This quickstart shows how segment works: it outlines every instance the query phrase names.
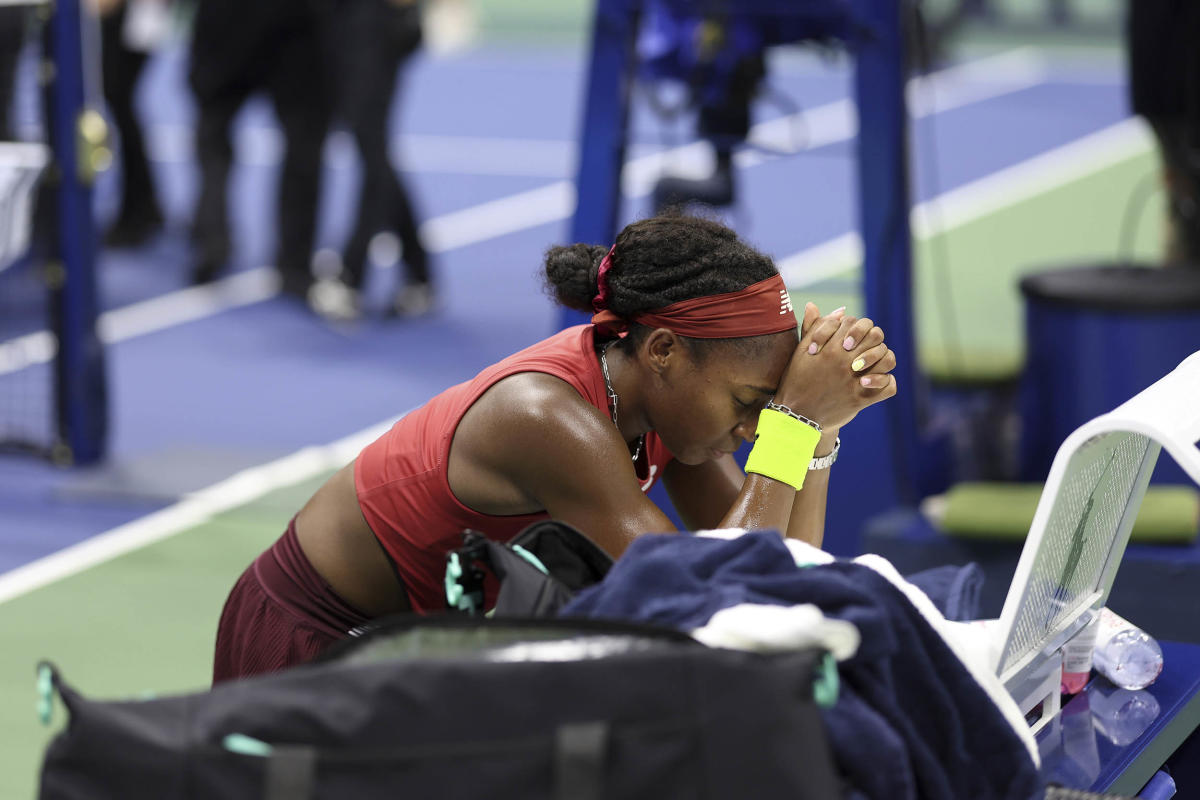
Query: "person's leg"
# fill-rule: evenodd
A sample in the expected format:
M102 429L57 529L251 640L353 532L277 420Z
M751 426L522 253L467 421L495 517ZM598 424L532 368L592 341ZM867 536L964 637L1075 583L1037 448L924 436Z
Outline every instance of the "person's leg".
M30 9L22 6L0 6L0 140L15 139L16 134L11 125L11 116L17 65L23 44L27 21Z
M401 171L389 156L389 117L400 83L403 65L416 50L421 40L420 18L416 5L398 6L387 0L367 0L359 6L359 14L347 20L345 47L354 55L346 60L342 78L342 114L357 143L363 162L363 179L357 222L342 258L348 281L357 288L361 284L370 241L381 230L394 230L400 239L405 276L394 305L394 312L404 315L420 315L431 309L433 299L428 254L420 235L418 220Z
M394 227L401 244L406 278L409 285L428 285L432 282L428 254L420 235L417 215L414 210L410 195L405 184L403 169L394 163L391 168L380 173L386 178L386 189L388 193L388 207L392 213L388 224ZM394 83L398 88L402 80L402 74L397 74ZM383 144L386 158L386 140Z
M400 239L407 284L429 285L431 279L427 252L421 239L416 215L401 172L389 157L389 114L401 80L400 70L420 42L420 24L417 6L399 7L386 0L365 0L355 18L348 20L346 45L355 55L347 60L343 78L344 118L357 143L363 162L363 179L356 227L345 250L343 261L351 285L360 285L370 239L381 230L394 229Z
M196 132L196 156L200 172L200 193L194 213L191 236L196 253L192 276L193 283L205 283L213 280L228 262L231 251L227 198L228 178L232 166L233 152L230 129L233 118L244 99L242 95L198 101L199 115Z
M402 180L402 173L394 171L390 173L392 201L394 212L393 219L402 247L402 253L407 279L410 284L431 284L432 278L428 261L428 254L421 239L416 215L413 210L409 194Z
M360 288L370 240L375 234L383 230L394 229L400 239L407 282L425 284L430 282L427 253L421 240L415 213L401 175L389 158L387 130L388 106L382 103L367 104L365 111L350 124L362 157L363 176L357 221L343 258L348 284Z
M156 198L144 145L141 126L134 109L134 95L137 82L147 59L146 53L126 48L123 39L126 5L122 4L101 19L103 88L106 102L119 134L122 183L118 212L105 240L110 244L118 246L141 244L162 225L162 216Z
M1164 260L1169 264L1184 265L1200 269L1200 145L1194 145L1187 123L1181 119L1150 119L1151 124L1157 138L1162 166L1162 180L1167 196L1167 215L1164 254Z
M306 22L294 24L280 31L273 65L267 80L267 86L284 134L285 151L278 193L278 234L276 264L283 282L282 288L285 293L304 298L313 281L311 265L317 220L323 147L329 122L330 95L322 52L325 20L314 12Z
M337 115L354 138L361 160L361 178L355 223L342 253L343 281L355 290L362 289L370 241L374 235L385 228L391 216L392 193L388 189L393 171L388 154L387 127L397 63L379 34L380 15L374 0L360 0L347 6L339 20L339 58Z

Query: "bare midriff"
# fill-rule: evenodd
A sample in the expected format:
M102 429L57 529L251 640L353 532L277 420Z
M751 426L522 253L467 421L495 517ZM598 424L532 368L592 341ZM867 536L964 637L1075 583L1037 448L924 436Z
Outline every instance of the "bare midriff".
M301 547L314 568L343 600L369 616L374 617L411 610L407 595L386 554L365 519L358 504L352 461L328 480L312 497L296 517L296 532Z

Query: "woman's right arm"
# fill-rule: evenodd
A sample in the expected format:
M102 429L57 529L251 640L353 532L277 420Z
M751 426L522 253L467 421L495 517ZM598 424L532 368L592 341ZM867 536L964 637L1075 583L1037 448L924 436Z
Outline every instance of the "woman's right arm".
M675 530L669 519L641 492L628 448L609 417L587 402L568 383L544 373L521 373L500 381L483 395L461 420L451 449L449 473L452 487L461 502L484 513L511 514L545 510L552 517L577 527L613 557L619 556L637 534Z
M542 373L522 373L499 382L480 398L459 426L451 452L451 484L460 500L482 512L480 500L485 497L508 497L521 503L501 513L521 513L515 509L545 509L551 516L577 527L613 557L618 557L639 534L675 531L675 526L641 490L627 446L609 417L585 401L566 382ZM757 475L748 475L722 523L727 526L786 529L795 491L788 485Z

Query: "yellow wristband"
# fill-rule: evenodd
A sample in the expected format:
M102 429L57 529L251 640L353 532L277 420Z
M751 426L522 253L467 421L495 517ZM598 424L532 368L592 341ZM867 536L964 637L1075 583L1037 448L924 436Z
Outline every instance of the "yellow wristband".
M815 428L782 412L764 408L759 417L756 440L746 463L746 472L759 474L780 481L800 490L821 435Z

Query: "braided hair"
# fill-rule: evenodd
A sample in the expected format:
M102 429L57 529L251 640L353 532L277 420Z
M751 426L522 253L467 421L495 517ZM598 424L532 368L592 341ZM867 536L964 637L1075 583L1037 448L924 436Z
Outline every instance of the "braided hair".
M740 240L734 231L714 220L684 215L667 215L640 220L625 227L617 236L607 277L609 310L626 319L637 313L659 309L684 300L737 291L778 273L771 259ZM545 284L548 293L562 306L591 313L600 263L609 250L605 247L582 244L549 247L545 259ZM704 357L711 343L736 342L744 349L758 350L758 336L732 340L684 338L697 356ZM633 324L621 347L631 351L649 331L644 326Z

